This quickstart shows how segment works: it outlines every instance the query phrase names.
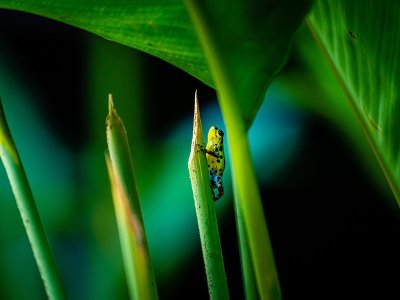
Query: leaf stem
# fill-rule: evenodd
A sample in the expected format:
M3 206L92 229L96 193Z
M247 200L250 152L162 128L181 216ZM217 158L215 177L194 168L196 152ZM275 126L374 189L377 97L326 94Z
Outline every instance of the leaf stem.
M66 297L59 273L47 238L42 224L38 210L21 161L7 123L0 98L0 156L5 168L26 232L47 294L50 299L65 299Z
M208 285L209 293L211 299L229 299L229 294L223 259L215 209L210 187L210 179L205 154L199 150L199 145L204 145L204 141L202 129L200 113L196 91L195 100L195 105L192 143L190 155L188 163L189 172L192 186L195 205L199 229Z

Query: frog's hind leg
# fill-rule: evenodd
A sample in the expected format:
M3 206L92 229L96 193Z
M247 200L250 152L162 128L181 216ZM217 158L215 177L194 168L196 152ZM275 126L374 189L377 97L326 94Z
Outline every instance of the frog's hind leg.
M224 193L224 190L222 182L222 177L218 175L213 174L209 174L213 176L210 176L212 191L214 201L216 201L222 197ZM216 188L218 189L218 193L216 196L214 193L214 188Z

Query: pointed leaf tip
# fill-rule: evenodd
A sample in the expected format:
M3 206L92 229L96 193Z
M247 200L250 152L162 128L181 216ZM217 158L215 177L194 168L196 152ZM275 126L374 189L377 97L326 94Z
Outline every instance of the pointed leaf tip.
M200 119L200 113L198 99L197 92L197 88L195 91L195 99L194 116L194 124L196 128L197 129Z
M108 96L108 102L109 114L110 114L115 111L113 100L111 92Z
M203 144L203 135L201 125L201 121L199 105L198 102L197 91L196 89L195 94L194 112L193 127L193 133L192 140L191 151L189 159L189 165L190 165L193 159L196 152L196 145L199 144Z
M195 98L194 117L194 122L193 127L194 125L193 132L193 142L194 144L199 143L199 135L202 134L201 131L201 121L199 105L198 103L197 90L195 92Z

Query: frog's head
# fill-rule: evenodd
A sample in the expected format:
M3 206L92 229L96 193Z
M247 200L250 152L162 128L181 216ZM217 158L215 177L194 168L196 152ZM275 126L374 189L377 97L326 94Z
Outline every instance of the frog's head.
M208 140L211 141L211 139L214 143L215 144L222 144L223 142L223 140L224 132L216 127L217 126L211 126L211 127L208 133Z

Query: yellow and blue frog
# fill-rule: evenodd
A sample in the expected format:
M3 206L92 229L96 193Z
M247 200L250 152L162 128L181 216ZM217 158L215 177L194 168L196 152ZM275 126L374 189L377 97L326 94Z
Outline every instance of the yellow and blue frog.
M211 126L211 127L208 133L208 140L206 146L201 145L201 150L205 152L207 160L208 166L213 197L214 201L215 201L222 197L224 193L224 190L222 180L222 176L225 169L225 160L224 147L223 142L224 132L215 126ZM216 196L213 189L218 189L218 193Z

